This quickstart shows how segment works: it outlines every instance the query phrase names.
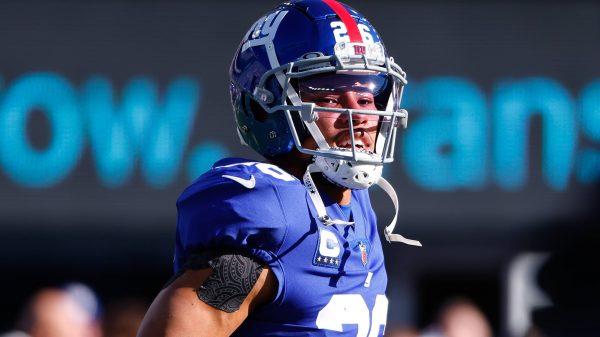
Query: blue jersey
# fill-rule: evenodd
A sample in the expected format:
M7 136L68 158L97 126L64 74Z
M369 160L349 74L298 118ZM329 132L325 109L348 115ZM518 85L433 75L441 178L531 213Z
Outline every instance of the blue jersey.
M233 336L351 336L368 337L382 336L386 321L388 301L385 295L387 281L380 238L377 232L375 215L366 190L352 190L351 215L354 225L339 225L325 226L318 219L317 213L302 182L274 165L229 158L219 162L184 191L178 200L178 218L175 260L175 273L179 272L187 261L193 257L216 251L240 251L253 256L262 261L272 270L278 281L277 294L274 301L254 310ZM322 194L328 215L335 219L344 219L344 213L337 204Z

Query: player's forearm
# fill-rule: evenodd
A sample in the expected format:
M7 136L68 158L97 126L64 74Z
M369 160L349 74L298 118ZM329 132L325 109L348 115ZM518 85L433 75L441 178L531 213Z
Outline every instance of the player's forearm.
M197 294L197 290L212 272L209 268L195 271L188 270L168 287L161 291L149 309L139 329L137 337L211 337L230 336L242 323L247 317L251 309L259 303L269 299L274 288L273 280L267 281L267 268L261 274L256 285L236 312L227 312L211 306L200 300Z
M215 336L229 336L240 324L235 325L235 320L226 317L224 312L216 310L198 299L196 289L210 273L210 270L187 272L168 287L161 291L149 309L142 323L138 333L138 337L192 337Z

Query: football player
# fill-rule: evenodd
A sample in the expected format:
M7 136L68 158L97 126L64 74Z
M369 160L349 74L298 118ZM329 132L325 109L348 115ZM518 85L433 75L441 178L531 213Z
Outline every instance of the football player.
M383 164L392 162L397 129L406 125L407 111L400 109L402 90L407 81L404 72L387 53L375 29L362 15L346 5L332 0L304 0L283 3L260 19L245 34L230 66L231 98L239 139L266 159L260 162L229 157L218 162L183 192L177 201L178 215L174 276L151 305L140 330L138 337L170 336L382 336L385 327L388 302L385 293L387 280L377 223L367 189L378 183L392 198L397 209L397 199L393 188L381 177ZM420 246L418 242L393 233L395 218L383 231L386 240Z

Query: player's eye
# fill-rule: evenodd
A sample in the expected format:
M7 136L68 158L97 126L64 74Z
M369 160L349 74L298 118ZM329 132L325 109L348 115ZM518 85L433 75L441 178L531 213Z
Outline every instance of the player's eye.
M370 105L374 103L374 100L371 98L361 98L358 100L358 104L363 105Z
M335 106L339 104L339 100L333 97L321 97L314 100L314 102L319 106Z

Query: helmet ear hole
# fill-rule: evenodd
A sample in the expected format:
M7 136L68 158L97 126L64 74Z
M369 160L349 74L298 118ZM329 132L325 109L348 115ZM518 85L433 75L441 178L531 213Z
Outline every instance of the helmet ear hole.
M247 110L251 113L253 118L257 121L261 122L265 122L266 121L268 117L268 113L263 108L256 100L249 95L245 93L246 105L248 108Z

